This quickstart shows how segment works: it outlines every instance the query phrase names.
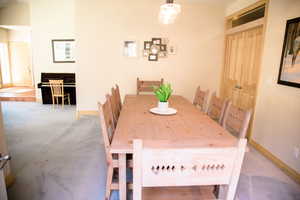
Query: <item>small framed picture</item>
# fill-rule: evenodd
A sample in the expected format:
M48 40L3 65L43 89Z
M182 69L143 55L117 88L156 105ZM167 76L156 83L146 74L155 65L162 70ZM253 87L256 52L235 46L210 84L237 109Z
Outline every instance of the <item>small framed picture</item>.
M124 56L129 57L138 57L138 46L136 41L124 41Z
M167 51L160 51L158 55L159 58L166 58L167 56Z
M176 55L177 51L177 47L173 45L169 45L168 48L168 54L172 55Z
M160 38L152 38L152 43L157 45L161 45L162 43L162 39Z
M160 47L160 51L167 51L167 45L165 44L161 44Z
M158 59L158 55L156 54L149 54L148 59L150 61L157 61Z
M144 50L150 50L151 46L152 46L152 41L144 41Z
M150 53L150 50L143 50L143 57L147 57L147 59Z
M73 39L62 39L58 40L52 40L52 46L53 62L56 63L75 63L74 51L75 45L75 40Z

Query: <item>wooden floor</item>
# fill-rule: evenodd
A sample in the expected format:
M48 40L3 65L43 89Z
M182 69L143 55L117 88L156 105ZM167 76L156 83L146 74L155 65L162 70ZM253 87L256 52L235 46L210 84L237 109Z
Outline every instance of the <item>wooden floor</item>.
M31 87L11 87L7 88L1 88L0 91L0 101L21 101L34 102L36 101L35 94L35 89Z

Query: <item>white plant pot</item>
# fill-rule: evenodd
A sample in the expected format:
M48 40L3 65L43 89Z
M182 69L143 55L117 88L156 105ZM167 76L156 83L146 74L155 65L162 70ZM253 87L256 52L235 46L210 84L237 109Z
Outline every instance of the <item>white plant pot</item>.
M167 102L158 102L158 109L161 111L167 111L169 107L169 103Z

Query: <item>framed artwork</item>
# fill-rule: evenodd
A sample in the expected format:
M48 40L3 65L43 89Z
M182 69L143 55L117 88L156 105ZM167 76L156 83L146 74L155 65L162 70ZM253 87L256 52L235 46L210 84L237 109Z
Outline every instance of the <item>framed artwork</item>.
M156 54L149 54L148 60L151 61L157 61L158 59L158 55Z
M177 51L177 50L176 46L172 45L169 45L168 48L168 54L172 55L176 55Z
M284 40L281 58L280 69L278 79L278 84L286 85L300 88L300 17L292 19L291 19L287 21Z
M165 44L161 44L160 47L160 51L167 51L167 45Z
M143 50L143 56L148 58L149 54L150 54L150 50Z
M160 38L152 38L152 43L156 45L161 45L162 43L162 39Z
M138 57L138 45L136 41L124 41L124 56L134 58L134 57Z
M144 41L144 50L150 50L151 46L152 46L152 41Z
M74 50L75 44L75 40L73 39L65 39L61 40L52 40L52 48L53 62L56 63L75 63Z
M167 56L167 51L160 51L158 55L160 59L161 58L166 58Z

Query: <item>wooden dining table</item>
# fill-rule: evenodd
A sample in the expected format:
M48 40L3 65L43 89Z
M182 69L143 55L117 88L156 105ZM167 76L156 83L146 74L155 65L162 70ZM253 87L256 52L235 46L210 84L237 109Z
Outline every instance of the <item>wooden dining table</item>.
M126 176L126 154L132 154L133 150L132 140L137 139L142 139L144 144L150 147L158 148L162 147L183 148L216 147L229 147L237 145L238 140L217 123L186 99L182 96L174 95L169 99L169 106L177 110L176 114L167 116L157 115L150 112L150 109L157 106L157 98L153 95L126 95L122 109L114 135L111 146L111 153L118 154L119 164L119 190L120 200L125 200L127 195Z

